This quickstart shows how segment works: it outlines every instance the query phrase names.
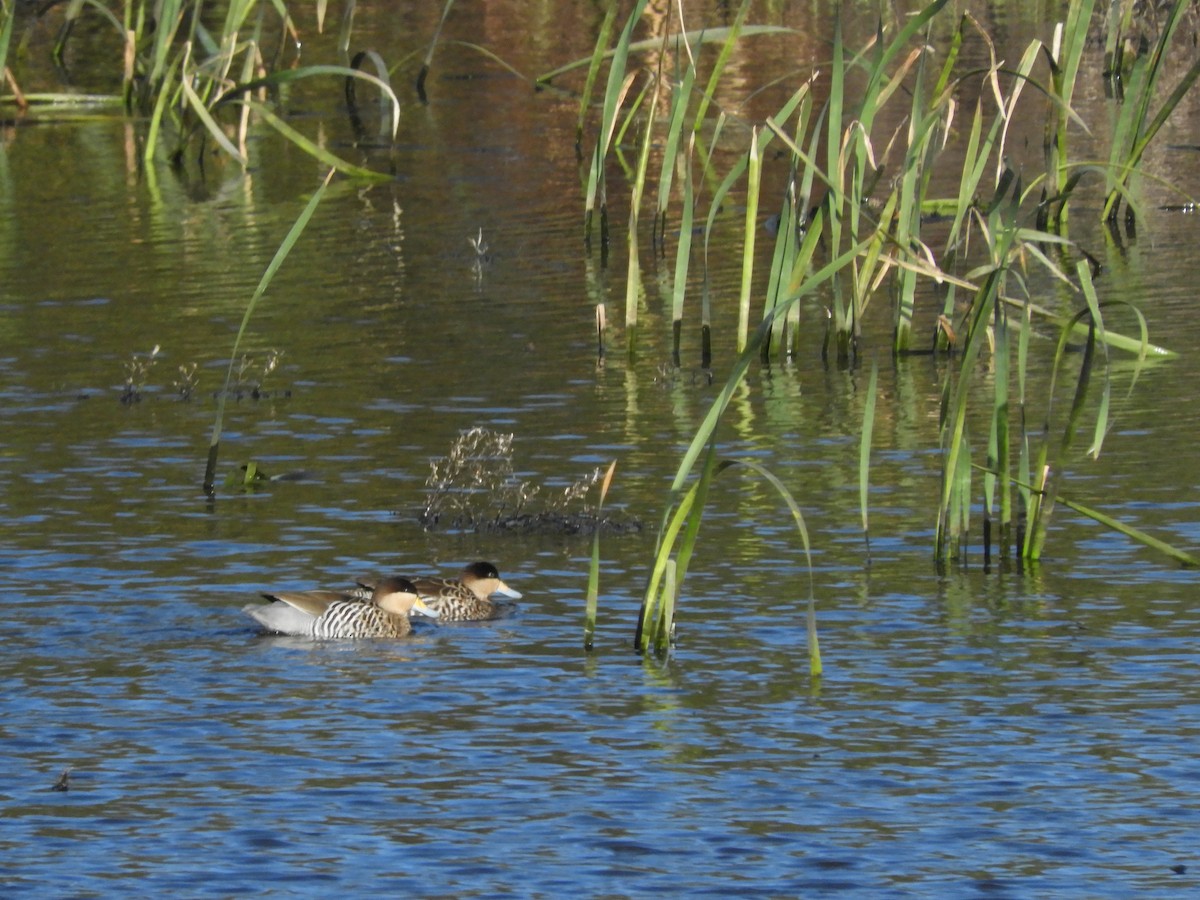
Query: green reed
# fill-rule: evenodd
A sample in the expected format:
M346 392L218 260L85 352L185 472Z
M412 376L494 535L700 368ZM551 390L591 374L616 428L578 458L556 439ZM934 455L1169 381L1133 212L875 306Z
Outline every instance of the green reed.
M826 104L815 110L808 82L773 116L749 128L745 149L724 174L711 171L711 146L696 178L697 144L685 138L685 129L698 136L722 66L712 71L697 111L692 111L693 86L700 83L691 31L675 36L677 59L669 116L658 127L662 156L654 237L665 236L667 215L678 208L681 229L669 295L675 365L688 292L692 225L703 186L715 181L703 230L705 273L701 286L702 364L708 366L708 255L728 217L720 215L731 192L744 191L746 211L741 224L742 276L735 303L737 356L727 384L685 452L666 506L639 623L638 644L643 649L660 645L662 630L672 623L661 614L685 580L692 547L714 479L730 464L718 456L717 429L731 387L745 379L751 350L765 363L775 350L788 357L797 345L788 323L800 298L819 292L830 316L825 349L845 363L858 357L864 318L878 296L890 298L894 354L934 351L948 356L941 406L942 485L936 504L935 556L942 563L959 557L972 524L973 472L981 470L986 530L996 521L1004 553L1018 538L1020 555L1036 560L1058 489L1058 470L1071 444L1060 441L1052 462L1047 430L1031 427L1027 377L1034 331L1057 331L1061 342L1086 340L1085 366L1071 374L1075 387L1069 425L1072 434L1087 409L1096 412L1095 449L1108 422L1108 351L1135 353L1140 361L1170 354L1140 338L1098 327L1099 313L1085 263L1074 264L1064 231L1068 207L1085 176L1102 171L1118 197L1131 195L1125 180L1168 111L1150 118L1146 105L1162 55L1132 62L1137 102L1127 101L1108 166L1071 159L1067 125L1083 125L1072 105L1094 1L1072 3L1050 46L1032 40L1015 64L1000 62L987 34L970 14L960 16L948 37L938 29L946 0L936 0L892 28L881 26L864 51L852 52L835 22ZM763 161L772 140L782 142L789 167L784 193L771 210L779 215L758 328L750 311L762 276L754 271ZM1047 117L1045 171L1028 184L1007 162L1010 124L1030 112ZM609 139L629 86L619 89L633 53L653 48L630 40L639 5L617 44L591 180L601 178ZM1084 296L1091 318L1057 313L1032 302L1029 266L1040 267L1065 295ZM868 531L867 492L876 383L873 373L860 456L860 502L864 533ZM942 305L927 344L917 333L921 299L932 286ZM983 38L989 62L964 68L959 57L968 33ZM932 172L953 165L960 174L951 196L931 196ZM646 113L632 203L641 204L648 134L657 125ZM926 219L933 212L946 219L944 243L936 250L926 237ZM967 79L981 86L980 99L964 112L956 99ZM743 4L722 53L756 29L743 23ZM988 427L978 449L971 427L982 401ZM884 111L904 123L891 135L878 134ZM640 271L629 265L626 298L635 297ZM990 396L981 401L979 372L991 368ZM1190 70L1168 101L1175 104L1195 74ZM1024 535L1014 534L1019 508L1027 520ZM668 562L675 563L674 589L665 588ZM936 58L923 51L927 44L942 48ZM904 103L902 118L889 108Z
M113 57L79 61L75 65L109 66L121 74L121 95L103 99L120 102L127 112L146 119L142 158L149 164L162 154L174 164L181 164L191 151L200 156L208 140L239 165L247 166L246 136L252 121L264 122L302 150L343 173L360 178L389 178L328 151L283 120L267 97L270 90L304 78L332 79L337 85L369 84L381 94L388 138L395 139L400 108L386 66L377 65L375 75L361 70L357 65L299 65L300 35L283 0L233 0L216 13L202 0L132 0L119 6L116 13L103 3L74 0L63 11L63 23L52 52L60 60L80 20L87 15L114 33L120 50ZM5 58L12 27L12 9L7 2L0 6L0 58ZM77 104L79 99L69 94L32 94L27 97L45 105ZM19 74L6 78L16 91Z
M612 461L600 483L596 511L585 611L584 644L586 650L592 650L599 590L600 550L600 537L603 520L603 505L615 473L616 461Z
M1042 197L1059 202L1060 215L1056 219L1056 230L1061 230L1067 204L1057 200L1068 187L1067 164L1070 159L1068 123L1073 119L1086 130L1086 126L1073 115L1072 104L1079 68L1087 45L1087 38L1095 4L1093 0L1077 0L1068 7L1066 20L1055 28L1052 44L1045 55L1050 71L1050 85L1055 102L1050 104L1045 130L1046 181Z
M14 15L10 0L0 0L0 93L5 86L17 93L15 81L11 77L8 67L8 56L11 43ZM15 4L16 0L11 0Z
M203 485L204 492L211 496L214 492L215 477L225 405L238 356L238 351L253 312L276 274L304 231L316 210L335 173L331 169L320 186L314 193L289 231L266 269L247 305L232 348L223 388L219 394L217 408L212 432Z
M860 439L859 468L859 487L860 509L864 538L869 559L870 554L869 507L869 489L870 459L872 444L877 394L878 374L878 365L873 362L868 386L864 401L863 422Z
M607 245L607 201L605 183L606 162L618 121L618 114L637 74L626 72L633 32L645 8L646 0L639 0L620 35L610 63L609 73L603 100L600 133L592 156L585 193L585 239L590 240L594 213L599 209L601 217L601 242ZM538 80L547 80L556 73L551 73ZM592 65L596 65L597 54L593 54Z
M1147 147L1200 75L1200 58L1191 64L1152 116L1150 108L1163 89L1161 83L1167 76L1167 56L1187 13L1194 7L1190 0L1175 0L1168 9L1165 19L1158 24L1158 37L1148 54L1138 54L1126 74L1120 70L1113 74L1120 79L1122 100L1110 147L1107 184L1108 193L1104 207L1105 219L1116 221L1122 197L1129 198L1127 188Z

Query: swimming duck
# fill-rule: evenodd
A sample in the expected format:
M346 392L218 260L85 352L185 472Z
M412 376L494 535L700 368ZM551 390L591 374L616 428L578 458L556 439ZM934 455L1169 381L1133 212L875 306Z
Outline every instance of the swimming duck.
M272 632L325 639L391 638L404 636L412 630L409 614L413 611L435 618L439 615L422 600L412 582L400 577L388 577L374 586L369 599L351 594L325 590L264 593L264 597L273 602L266 605L250 604L242 610Z
M456 579L431 578L416 578L411 582L428 608L437 611L440 622L484 620L494 618L504 612L505 607L489 599L495 593L514 599L520 599L522 594L506 585L495 566L490 563L481 561L467 565ZM365 590L372 590L375 586L369 581L359 581L359 587Z

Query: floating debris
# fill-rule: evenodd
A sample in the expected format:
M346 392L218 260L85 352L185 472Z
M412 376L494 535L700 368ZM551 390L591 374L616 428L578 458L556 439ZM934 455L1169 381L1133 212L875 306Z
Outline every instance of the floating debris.
M69 790L70 775L72 767L68 766L63 771L55 784L49 790L60 792L65 792Z

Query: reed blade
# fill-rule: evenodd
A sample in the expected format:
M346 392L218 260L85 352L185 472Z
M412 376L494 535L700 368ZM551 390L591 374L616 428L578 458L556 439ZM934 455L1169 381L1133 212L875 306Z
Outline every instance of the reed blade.
M593 644L598 601L600 558L600 536L603 519L603 505L614 476L616 464L615 459L609 466L599 486L599 496L596 508L596 520L594 529L586 601L584 635L584 648L589 651L593 649Z
M871 452L876 404L878 373L878 363L873 362L864 404L862 432L860 442L859 467L859 485L860 507L863 531L869 555L869 479Z
M234 342L222 390L218 397L217 409L211 436L203 487L205 493L211 496L214 492L215 474L225 404L239 348L253 313L274 277L298 241L310 221L333 178L334 170L330 169L319 188L314 193L289 231L269 264L248 303Z

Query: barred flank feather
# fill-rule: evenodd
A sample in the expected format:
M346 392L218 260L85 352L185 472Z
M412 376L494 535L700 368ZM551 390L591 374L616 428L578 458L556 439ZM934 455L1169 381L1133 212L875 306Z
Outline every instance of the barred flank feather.
M246 606L243 610L270 631L322 639L399 638L412 632L408 615L413 609L436 619L437 612L429 609L418 596L415 587L406 579L393 577L384 579L371 593L369 599L355 595L323 590L273 593L264 595L272 603Z
M504 608L487 598L480 598L463 585L453 582L446 582L440 585L423 583L417 587L427 605L438 612L440 622L484 620L496 617Z
M408 616L394 615L372 603L356 600L342 600L334 603L311 624L313 638L326 639L386 638L401 637L411 632L411 625Z

